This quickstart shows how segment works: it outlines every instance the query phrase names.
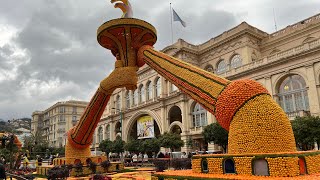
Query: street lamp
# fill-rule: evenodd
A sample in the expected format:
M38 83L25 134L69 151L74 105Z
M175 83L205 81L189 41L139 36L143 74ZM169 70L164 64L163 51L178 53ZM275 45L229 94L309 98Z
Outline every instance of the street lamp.
M123 112L122 113L121 109L114 108L110 108L113 109L119 112L120 116L120 136L122 140L122 126Z

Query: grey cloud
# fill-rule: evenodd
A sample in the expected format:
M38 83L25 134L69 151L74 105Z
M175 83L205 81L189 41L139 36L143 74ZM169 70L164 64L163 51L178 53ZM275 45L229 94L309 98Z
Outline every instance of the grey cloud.
M8 78L0 82L0 118L4 119L28 116L35 110L43 110L59 100L79 99L88 101L103 78L107 76L114 67L114 58L109 51L101 47L96 40L96 31L99 26L106 21L121 16L121 10L113 8L109 1L99 0L86 1L68 0L63 1L55 0L36 0L28 1L12 0L0 4L0 23L5 22L18 29L17 33L10 43L0 48L0 72L7 72L14 73L13 79ZM276 6L279 27L316 14L319 9L319 2L313 1L309 2L298 0L293 3L289 0L281 1L253 1L248 4L248 11L240 9L230 13L228 6L219 9L215 8L217 4L226 2L221 0L203 0L199 1L183 0L171 1L175 9L188 26L184 28L177 22L173 22L174 42L180 37L193 44L202 43L215 36L239 24L246 17L261 29L268 32L273 28L272 9L275 3ZM160 50L171 43L171 35L169 6L170 0L131 0L134 11L134 17L145 20L154 25L158 32L158 41L155 47ZM26 52L23 57L11 56L18 51Z

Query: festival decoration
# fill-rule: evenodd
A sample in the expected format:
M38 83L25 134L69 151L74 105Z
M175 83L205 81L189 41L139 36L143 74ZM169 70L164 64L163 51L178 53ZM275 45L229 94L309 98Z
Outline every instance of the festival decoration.
M188 63L155 50L152 47L157 40L156 29L150 24L142 20L131 18L132 11L130 3L126 0L121 0L123 3L116 3L114 7L119 8L123 11L122 18L111 20L101 25L97 31L97 40L102 47L109 49L116 59L114 71L100 83L99 87L86 109L78 124L68 132L68 141L66 147L66 156L65 161L69 163L75 160L91 156L89 147L92 141L93 133L114 89L124 87L128 90L133 90L137 88L137 70L146 63L157 72L213 114L222 127L229 131L228 154L202 155L194 156L192 161L193 165L192 170L157 173L153 175L152 179L198 179L214 178L229 179L262 179L255 170L257 159L264 163L269 177L292 177L299 179L303 175L310 177L320 177L319 158L320 151L296 152L295 141L289 120L281 108L271 97L267 90L260 84L252 80L245 80L231 81L194 66ZM227 163L234 168L225 169ZM233 173L233 175L226 175L226 173ZM111 0L112 4L117 1Z

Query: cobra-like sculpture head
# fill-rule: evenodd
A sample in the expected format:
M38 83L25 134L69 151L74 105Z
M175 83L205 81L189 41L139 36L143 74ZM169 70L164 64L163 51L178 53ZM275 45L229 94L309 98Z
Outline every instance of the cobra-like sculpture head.
M121 9L123 13L122 18L131 18L133 17L133 13L131 5L129 2L129 0L111 0L111 3L117 2L114 6L115 8L119 8Z

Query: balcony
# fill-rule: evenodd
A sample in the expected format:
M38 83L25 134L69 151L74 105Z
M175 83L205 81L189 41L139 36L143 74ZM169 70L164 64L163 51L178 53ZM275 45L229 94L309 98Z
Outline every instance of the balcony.
M297 117L309 116L310 115L310 111L300 110L301 111L287 112L286 113L287 115L290 120L294 120L296 116Z
M201 134L203 132L203 128L205 127L192 127L191 129L190 127L190 132L196 134Z

